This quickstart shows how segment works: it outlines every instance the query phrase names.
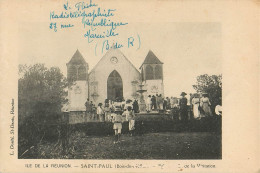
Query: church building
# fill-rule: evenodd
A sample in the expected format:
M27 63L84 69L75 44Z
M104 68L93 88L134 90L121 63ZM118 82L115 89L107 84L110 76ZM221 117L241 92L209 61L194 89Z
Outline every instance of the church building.
M141 85L147 92L144 93L144 100L149 95L154 95L159 94L164 95L163 76L163 64L155 55L152 51L149 51L142 64L139 70L129 61L119 49L109 49L106 53L94 67L93 69L89 71L89 67L85 59L78 50L75 53L67 64L67 78L70 84L71 84L68 91L68 97L69 103L68 112L75 114L86 110L84 103L88 100L87 99L97 106L100 103L104 104L105 99L114 100L117 98L131 99L135 99L139 100L140 94L136 91L140 90Z

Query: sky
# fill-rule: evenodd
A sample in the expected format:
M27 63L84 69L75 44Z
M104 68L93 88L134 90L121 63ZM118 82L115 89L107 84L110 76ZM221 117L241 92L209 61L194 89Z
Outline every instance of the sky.
M111 20L124 22L128 25L117 27L116 32L118 36L108 38L109 44L118 43L124 45L119 49L132 63L138 70L150 49L163 63L165 96L179 96L182 91L189 93L195 92L192 86L196 83L196 76L203 74L222 74L222 43L221 24L216 22L181 22L176 20L172 20L173 14L164 12L162 7L152 11L146 16L142 10L138 15L139 8L135 8L136 13L129 14L129 9L133 6L124 6L121 4L111 6L108 2L103 4L95 1L100 8L109 9L116 9L115 15ZM50 12L54 10L57 14L64 10L63 7L64 1L49 1L53 3L43 5L40 7L21 12L22 16L19 25L19 37L18 41L19 51L19 64L26 64L44 63L47 67L56 66L60 68L66 77L66 65L78 48L81 53L89 65L89 71L93 68L106 52L102 47L105 39L94 39L90 44L85 35L89 28L84 28L80 19L67 20L65 19L50 20ZM57 22L57 24L73 24L74 27L63 29L58 28L57 33L49 28L51 22ZM134 38L134 45L128 48L128 40L130 37ZM97 28L96 33L102 32L102 28ZM153 8L152 5L146 8Z

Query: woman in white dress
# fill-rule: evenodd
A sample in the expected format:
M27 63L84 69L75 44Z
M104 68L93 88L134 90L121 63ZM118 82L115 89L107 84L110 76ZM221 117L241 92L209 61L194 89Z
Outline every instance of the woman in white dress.
M192 99L193 109L193 114L195 119L200 119L201 118L200 115L199 106L200 102L199 95L198 94L194 94L194 98Z
M200 100L200 105L202 108L204 112L205 113L203 113L205 117L213 116L210 106L211 104L209 100L208 95L207 93L204 93L202 98Z

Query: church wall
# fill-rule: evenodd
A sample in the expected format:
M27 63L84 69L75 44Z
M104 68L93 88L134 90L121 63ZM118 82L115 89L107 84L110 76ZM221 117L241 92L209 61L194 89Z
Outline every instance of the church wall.
M148 95L149 95L153 96L151 95L162 94L160 95L164 96L164 89L163 80L159 79L161 80L147 80L143 82L144 86L144 88L148 91L145 93L145 97L146 99Z
M104 103L104 101L107 97L107 81L108 77L113 70L116 70L120 75L122 79L123 85L123 95L125 99L129 99L127 98L133 99L132 95L135 89L135 86L133 86L133 81L139 81L140 79L140 72L136 70L136 69L124 56L119 49L110 49L104 56L89 74L89 84L90 86L89 95L90 100L96 105L99 103ZM111 61L111 57L116 57L118 61L116 62ZM93 94L97 93L96 94L100 95L94 99Z
M88 90L87 81L76 81L74 85L69 89L68 96L70 104L69 111L85 111L85 103L88 97Z
M69 124L74 124L87 122L87 116L85 115L85 111L71 111L69 114Z

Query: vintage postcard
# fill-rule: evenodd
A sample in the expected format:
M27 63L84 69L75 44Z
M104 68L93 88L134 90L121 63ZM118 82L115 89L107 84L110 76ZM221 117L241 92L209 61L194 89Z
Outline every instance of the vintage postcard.
M0 5L0 55L1 59L0 70L1 117L0 126L0 172L6 173L23 172L226 172L260 172L259 161L259 8L259 1L214 1L198 0L182 1L178 0L126 1L109 0L105 1L95 0L21 0L1 0Z

